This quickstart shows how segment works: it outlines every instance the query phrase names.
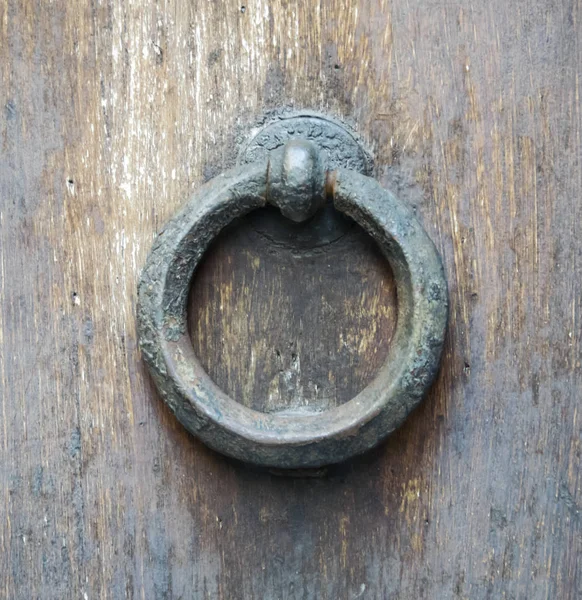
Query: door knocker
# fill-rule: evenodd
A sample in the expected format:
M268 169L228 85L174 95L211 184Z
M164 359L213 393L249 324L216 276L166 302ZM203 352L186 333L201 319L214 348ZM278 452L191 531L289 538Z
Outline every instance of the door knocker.
M337 463L373 447L394 431L420 402L433 381L438 370L448 317L448 291L441 260L435 247L410 208L372 178L360 172L369 168L357 142L339 122L318 115L303 114L279 121L261 134L263 142L246 147L245 163L227 171L202 186L180 212L169 221L156 240L140 278L138 299L138 332L141 351L161 396L186 428L215 450L240 460L263 466L298 469ZM225 226L233 220L269 203L278 207L285 216L295 221L307 220L329 199L339 211L352 218L372 236L393 269L397 287L398 321L386 362L374 380L361 392L345 404L321 411L263 413L246 407L229 397L212 381L195 357L187 326L187 301L193 274L209 244Z

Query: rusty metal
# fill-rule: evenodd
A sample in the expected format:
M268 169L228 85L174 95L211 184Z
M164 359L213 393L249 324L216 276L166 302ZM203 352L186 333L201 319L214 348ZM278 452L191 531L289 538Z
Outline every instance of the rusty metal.
M271 112L246 140L240 142L237 164L250 164L267 159L271 152L284 146L288 141L297 139L310 140L317 148L328 170L343 168L359 172L365 175L371 175L373 171L373 159L355 130L346 122L339 119L311 111L296 111L283 108Z
M448 291L440 258L432 242L410 209L371 178L356 171L340 168L329 171L324 168L325 154L315 145L306 139L298 141L287 140L284 146L257 159L254 163L241 165L208 182L166 226L155 243L142 274L139 286L138 325L140 348L161 396L188 430L218 451L240 460L264 466L292 469L320 466L341 461L375 446L398 427L423 398L438 370L447 321ZM330 194L336 209L354 219L374 238L392 267L398 289L398 323L387 361L374 381L349 402L322 412L308 411L263 413L248 408L230 398L208 376L194 355L187 328L187 299L194 270L214 237L231 221L269 202L279 207L284 214L295 221L307 219L319 209Z

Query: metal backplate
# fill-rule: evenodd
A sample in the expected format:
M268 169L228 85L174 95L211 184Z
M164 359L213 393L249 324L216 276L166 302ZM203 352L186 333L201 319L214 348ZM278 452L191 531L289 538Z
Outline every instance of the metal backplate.
M308 140L315 144L321 153L325 168L329 170L345 168L370 176L373 170L373 159L356 132L346 123L335 118L309 111L292 111L288 109L281 109L266 116L260 124L251 130L244 141L240 142L237 164L247 164L266 159L269 152L285 145L289 140L296 139ZM252 213L248 218L252 221L253 228L275 244L287 247L299 252L306 251L332 243L347 233L352 228L352 221L334 209L332 203L329 203L309 221L297 224L281 217L278 211L272 207Z
M373 161L371 155L365 148L356 133L345 123L325 115L307 111L297 112L282 112L271 114L266 122L251 131L248 141L241 146L237 160L238 164L247 164L266 158L269 152L286 144L289 140L296 139L308 140L315 144L321 152L325 163L328 169L346 168L370 176L373 169Z

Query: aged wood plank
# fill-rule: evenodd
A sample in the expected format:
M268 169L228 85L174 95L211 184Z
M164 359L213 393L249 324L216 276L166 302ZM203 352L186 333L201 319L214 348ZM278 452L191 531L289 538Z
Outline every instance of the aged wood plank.
M396 321L396 299L392 272L369 236L352 222L337 215L338 222L347 228L331 229L332 236L323 244L315 226L292 224L273 208L268 208L251 215L238 225L225 231L209 253L193 284L190 316L192 341L205 369L235 399L257 410L273 410L309 406L322 409L349 401L370 381L387 358L390 340ZM304 236L303 244L295 241ZM306 234L314 228L313 237Z
M582 193L580 88L581 36L580 0L461 3L421 0L246 2L112 0L3 0L0 4L0 244L0 518L0 597L12 598L472 598L574 599L582 596L580 443L581 244ZM134 314L137 276L156 232L194 187L233 163L236 136L266 110L285 104L322 110L353 119L376 154L378 178L412 204L445 258L451 293L451 324L441 377L427 401L382 449L316 479L284 479L246 469L220 458L187 435L156 396L136 349ZM280 253L270 264L268 243L254 243L248 222L219 242L201 270L193 294L193 328L212 331L196 343L202 359L219 383L235 395L286 398L277 375L277 339L295 330L301 304L283 265L298 279L302 260ZM317 263L307 268L313 314L337 315L351 340L341 353L336 329L325 319L314 319L296 357L301 365L300 383L313 400L318 381L330 402L344 402L368 381L387 349L394 318L394 291L389 272L358 235L343 257L332 244L333 277L319 281ZM286 300L280 325L258 337L257 314ZM264 370L249 369L250 351L271 361ZM326 295L329 313L320 312L315 293ZM283 370L292 368L293 357L282 354ZM354 350L358 331L367 343ZM273 285L258 289L266 273ZM232 289L245 279L250 291Z

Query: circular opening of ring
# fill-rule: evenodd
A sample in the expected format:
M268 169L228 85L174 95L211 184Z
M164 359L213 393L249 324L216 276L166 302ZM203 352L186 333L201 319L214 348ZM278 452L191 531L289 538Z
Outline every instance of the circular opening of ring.
M253 212L231 225L218 236L204 256L193 278L188 308L189 331L195 353L204 369L215 383L235 401L260 412L320 412L348 402L373 380L386 360L397 320L396 286L391 268L370 236L355 223L330 207L307 223L295 224L281 216L276 209L267 207Z

